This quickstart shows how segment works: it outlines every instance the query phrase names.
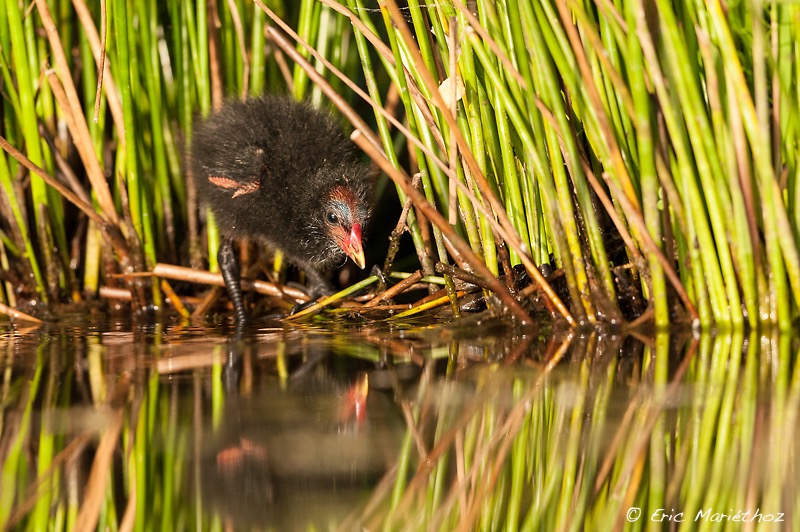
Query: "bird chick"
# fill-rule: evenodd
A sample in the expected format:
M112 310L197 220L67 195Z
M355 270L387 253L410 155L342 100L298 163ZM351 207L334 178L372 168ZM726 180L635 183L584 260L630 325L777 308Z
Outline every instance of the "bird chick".
M243 101L232 101L197 125L192 138L191 161L193 175L200 200L210 206L222 234L227 237L219 250L219 262L228 292L234 304L237 322L247 321L241 295L238 263L232 247L232 239L244 237L263 241L272 248L283 252L287 260L303 269L308 275L313 293L317 294L330 288L320 271L345 262L348 256L363 270L365 263L362 240L362 233L369 217L371 190L366 168L357 159L352 145L331 117L305 103L299 103L285 96L267 96Z

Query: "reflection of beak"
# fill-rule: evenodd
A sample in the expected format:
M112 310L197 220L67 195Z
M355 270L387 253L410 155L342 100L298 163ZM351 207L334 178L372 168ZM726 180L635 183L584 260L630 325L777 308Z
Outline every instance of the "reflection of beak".
M367 402L369 388L368 379L368 374L364 372L360 372L357 377L357 381L352 385L343 398L339 414L339 422L346 423L354 416L358 427L363 426L366 419L366 414Z
M362 233L360 224L356 223L353 227L344 247L345 252L359 268L364 269L365 267L365 259L362 244Z

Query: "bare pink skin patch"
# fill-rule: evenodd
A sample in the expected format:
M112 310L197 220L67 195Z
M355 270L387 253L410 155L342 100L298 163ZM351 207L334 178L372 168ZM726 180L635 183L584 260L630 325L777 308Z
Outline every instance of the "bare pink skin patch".
M344 202L348 205L357 205L358 201L356 197L353 193L352 189L345 186L336 186L331 189L330 195L331 199L335 200L339 200Z
M230 189L235 189L231 199L258 191L260 187L260 182L256 180L245 182L243 183L229 178L218 176L211 176L207 179L213 184L221 188Z

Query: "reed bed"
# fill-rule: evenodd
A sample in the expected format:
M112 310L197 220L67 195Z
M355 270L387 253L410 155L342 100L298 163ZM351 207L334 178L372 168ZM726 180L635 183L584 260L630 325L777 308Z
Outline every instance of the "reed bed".
M397 200L407 206L396 239L411 238L415 253L398 261L429 276L453 266L472 274L486 292L488 305L527 324L544 313L575 326L648 321L658 326L690 322L701 328L773 325L788 331L800 300L797 197L797 7L790 3L737 2L676 5L657 0L506 2L446 0L434 3L348 0L165 2L8 1L0 20L3 122L2 127L0 257L3 273L0 305L36 315L41 307L125 294L135 309L171 304L187 315L181 300L195 294L153 274L158 264L215 270L219 234L186 182L184 157L194 122L229 99L280 90L338 110L353 125L353 137L378 170L378 213ZM450 272L442 274L453 315L458 316L460 296ZM564 282L553 287L539 267L553 267ZM383 274L392 273L395 255L388 254ZM209 298L194 307L198 316L208 311ZM520 295L521 281L534 287Z

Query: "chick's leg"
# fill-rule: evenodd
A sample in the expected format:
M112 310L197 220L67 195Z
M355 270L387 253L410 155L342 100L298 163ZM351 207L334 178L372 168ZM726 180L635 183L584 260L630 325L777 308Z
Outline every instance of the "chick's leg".
M288 283L290 287L291 285L305 292L309 297L309 301L296 304L292 309L290 314L294 314L307 308L315 304L317 299L323 296L328 296L334 294L335 290L332 284L319 272L311 266L302 264L296 264L305 273L307 282L307 287L297 283Z
M336 291L333 285L319 272L315 268L301 266L306 276L308 285L305 290L313 300L323 296L328 296L334 294Z
M234 248L232 239L225 239L219 249L217 257L219 265L226 289L234 306L235 319L237 326L241 326L247 322L248 318L243 299L239 262Z

